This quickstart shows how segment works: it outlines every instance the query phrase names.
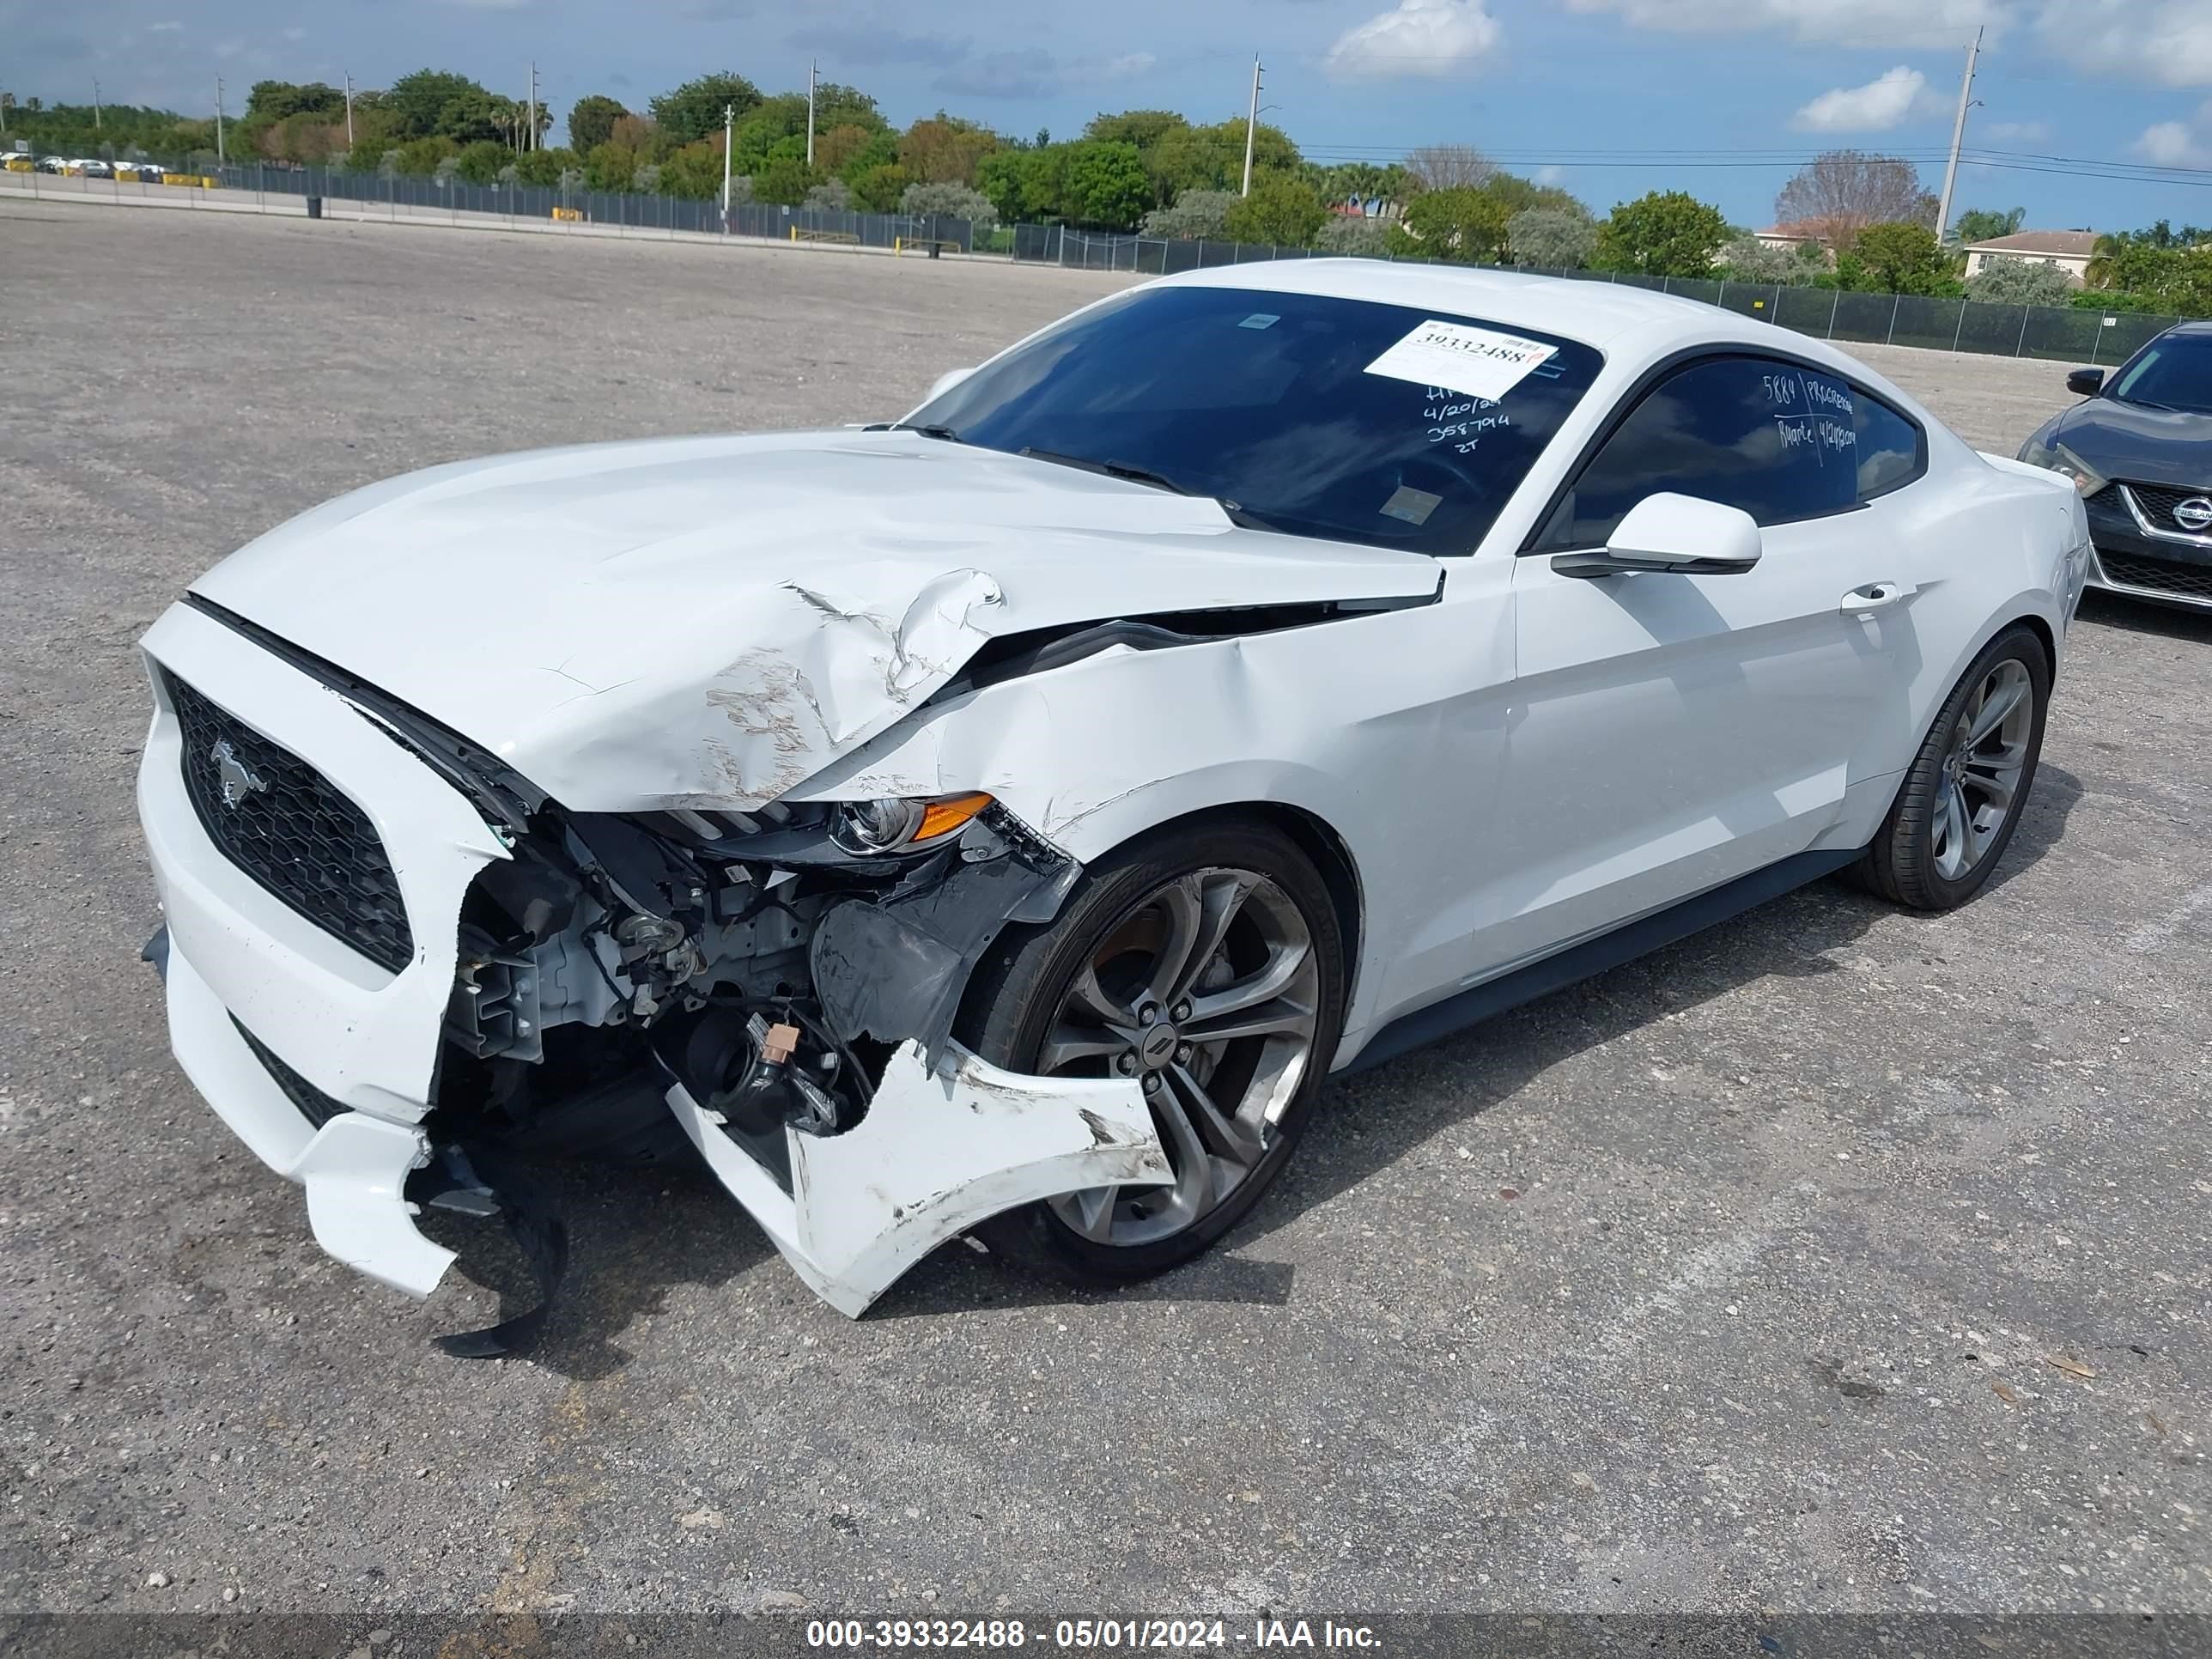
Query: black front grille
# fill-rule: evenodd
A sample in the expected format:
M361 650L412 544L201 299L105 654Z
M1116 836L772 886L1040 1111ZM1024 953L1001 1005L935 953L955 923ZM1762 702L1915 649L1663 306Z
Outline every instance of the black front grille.
M349 1109L319 1089L268 1048L233 1016L234 1027L285 1095L311 1125L318 1129Z
M2212 601L2212 566L2190 564L2100 551L2100 559L2110 580L2131 586L2167 592L2188 599Z
M165 682L182 728L184 781L200 823L219 851L289 907L388 970L399 972L414 957L411 934L394 871L372 823L356 805L304 761L247 726L172 675Z
M2186 501L2212 502L2212 489L2191 489L2129 481L2124 486L2133 497L2144 519L2156 530L2200 536L2212 532L2212 524L2185 525L2175 517L2175 507Z

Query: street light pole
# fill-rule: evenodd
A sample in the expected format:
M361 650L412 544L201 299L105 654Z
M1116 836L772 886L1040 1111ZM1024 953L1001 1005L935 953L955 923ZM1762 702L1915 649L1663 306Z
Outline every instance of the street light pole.
M1982 32L1978 27L1973 42L1967 48L1966 62L1939 207L1939 220L1936 228L1940 240L1947 234L1956 176Z
M815 128L816 87L819 60L811 60L807 110L807 131L805 161L810 168L815 164Z
M734 113L734 102L726 102L725 112L724 173L721 199L722 228L725 234L728 234L732 191L732 158Z
M355 143L353 89L349 73L345 76L345 94L347 142L349 153Z
M1255 54L1253 73L1241 194L1249 198L1251 181L1255 137L1261 82L1261 63Z
M216 134L217 141L218 165L222 166L226 161L223 126L223 82L221 77L217 77L216 103Z
M102 126L100 94L99 82L95 76L92 82L95 116L95 128L98 131Z

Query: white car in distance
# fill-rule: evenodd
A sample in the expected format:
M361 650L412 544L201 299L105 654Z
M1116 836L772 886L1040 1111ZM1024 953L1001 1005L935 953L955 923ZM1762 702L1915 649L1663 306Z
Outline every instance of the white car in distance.
M276 528L204 575L144 639L157 705L139 796L167 923L157 940L179 1060L216 1110L274 1169L304 1184L315 1235L344 1261L422 1295L452 1259L416 1229L419 1204L493 1209L515 1155L651 1156L672 1122L821 1296L855 1315L925 1253L960 1234L1080 1282L1122 1284L1188 1261L1250 1210L1294 1152L1328 1073L1389 1056L1832 871L1923 910L1960 904L1986 883L2020 822L2088 553L2082 506L2063 478L1972 451L1893 384L1828 346L1721 310L1631 289L1435 267L1321 260L1194 272L1111 296L1027 338L880 428L600 444L445 466L367 488ZM529 1333L506 1328L456 1346L495 1352Z

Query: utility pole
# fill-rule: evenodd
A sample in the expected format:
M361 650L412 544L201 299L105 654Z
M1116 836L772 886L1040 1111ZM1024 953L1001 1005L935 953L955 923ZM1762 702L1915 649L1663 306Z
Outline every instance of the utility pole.
M528 103L528 126L526 148L533 151L539 148L538 74L533 59L530 65L530 89Z
M811 60L807 112L806 164L810 168L815 164L815 119L816 87L819 60Z
M1255 55L1252 77L1242 188L1241 194L1249 198L1251 181L1255 138L1261 88L1262 70L1260 58Z
M353 97L353 88L349 73L345 76L345 94L347 142L349 151L354 147L355 140Z
M216 103L216 134L217 141L218 160L219 166L223 165L226 160L224 143L223 115L223 82L221 77L217 77Z
M1940 201L1937 232L1940 240L1948 234L1956 175L1983 30L1978 28L1973 41L1969 45L1950 149Z
M732 159L734 114L734 102L726 102L725 114L724 176L722 184L721 207L724 234L728 233L732 183Z
M102 126L100 94L99 83L96 76L93 78L92 83L95 115L95 128L98 131Z

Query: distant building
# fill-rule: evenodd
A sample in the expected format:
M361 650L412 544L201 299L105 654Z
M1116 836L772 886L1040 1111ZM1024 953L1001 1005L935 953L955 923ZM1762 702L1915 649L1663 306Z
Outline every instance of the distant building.
M2086 286L2086 271L2099 237L2088 230L2025 231L1966 246L1966 276L1970 279L1980 273L1990 258L2012 258L2051 264L2064 270L2074 286Z
M1766 246L1788 248L1808 243L1825 243L1824 227L1813 222L1802 221L1778 225L1754 232L1753 239Z

